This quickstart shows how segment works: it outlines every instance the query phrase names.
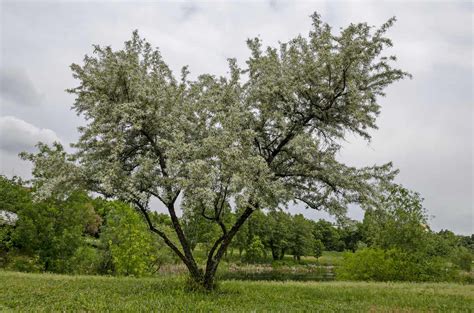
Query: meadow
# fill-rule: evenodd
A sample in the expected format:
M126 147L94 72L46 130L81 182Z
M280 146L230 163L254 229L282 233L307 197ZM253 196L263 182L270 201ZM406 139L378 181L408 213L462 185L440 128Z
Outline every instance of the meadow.
M92 276L72 276L53 274L36 274L0 271L0 280L2 284L0 295L0 312L29 311L41 312L64 311L86 311L90 312L107 311L149 311L172 312L180 311L233 312L287 312L291 311L350 312L471 312L474 307L474 286L449 283L392 283L370 282L303 282L249 281L225 280L220 282L218 290L211 293L189 292L184 289L184 276L170 276L146 278Z

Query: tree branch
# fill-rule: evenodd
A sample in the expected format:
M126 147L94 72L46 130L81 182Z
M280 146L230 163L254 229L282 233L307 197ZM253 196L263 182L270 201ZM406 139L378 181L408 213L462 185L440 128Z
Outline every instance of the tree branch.
M135 205L137 206L144 217L147 223L150 230L155 233L159 235L172 250L186 263L186 261L185 257L172 241L168 238L164 232L156 228L153 224L150 218L146 208L137 200L132 200Z
M166 168L166 164L162 151L160 151L160 150L154 139L151 137L149 133L142 129L140 131L150 143L152 145L153 149L159 160L160 167L163 175L164 177L168 177L168 174Z

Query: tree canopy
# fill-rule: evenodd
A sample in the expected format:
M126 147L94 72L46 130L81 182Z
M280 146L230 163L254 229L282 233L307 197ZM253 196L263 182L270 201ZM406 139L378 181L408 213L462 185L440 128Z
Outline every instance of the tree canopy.
M72 157L66 156L59 144L52 148L40 144L40 153L22 155L35 163L35 180L40 194L46 195L54 191L54 186L62 182L80 182L90 190L131 203L142 213L152 231L159 235L187 266L193 279L211 289L219 262L239 229L255 210L283 207L299 201L313 209L324 210L339 217L343 217L349 204L354 203L369 207L377 204L380 185L390 182L396 173L391 164L356 168L340 162L336 156L345 137L351 133L370 141L370 130L376 128L376 118L380 110L379 97L384 95L385 87L409 75L393 65L397 58L382 53L393 43L384 35L396 19L390 19L378 29L363 23L350 25L336 34L316 13L311 16L312 28L307 37L299 36L276 47L264 48L260 38L248 39L250 57L242 68L235 59L229 59L229 76L222 77L204 73L194 80L190 80L188 68L183 66L179 78L171 71L159 52L135 32L122 50L113 51L111 47L94 46L94 55L84 57L82 65L74 64L70 67L79 84L68 91L77 97L72 108L88 122L80 128L80 139L72 146L77 150ZM221 233L210 248L204 274L195 262L190 243L177 216L179 207L196 212L219 227ZM154 224L149 215L151 198L156 198L167 208L178 242L172 240ZM225 222L225 214L230 209L240 213L231 223Z

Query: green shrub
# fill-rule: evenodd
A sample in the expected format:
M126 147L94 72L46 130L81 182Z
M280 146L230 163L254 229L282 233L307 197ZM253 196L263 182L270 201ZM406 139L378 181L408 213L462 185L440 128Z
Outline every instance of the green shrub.
M84 233L86 217L91 213L87 201L89 199L85 193L78 193L71 194L65 201L59 201L50 199L27 206L18 211L18 219L15 229L12 234L13 245L27 255L38 255L41 262L44 266L44 271L60 273L68 273L73 270L69 262L78 248L84 245Z
M14 254L10 254L9 259L10 259L8 264L7 269L15 271L25 272L36 273L43 271L44 265L40 261L39 256L31 256Z
M0 223L0 267L4 267L8 262L8 253L11 248L12 248L12 241L11 236L14 229L14 227L9 225L1 225Z
M432 257L422 254L410 253L397 249L386 250L374 248L366 248L353 253L346 253L341 266L336 269L336 277L340 280L384 281L448 281L457 279L457 272L454 267L449 267L445 259L438 257Z
M245 257L245 261L250 262L257 262L262 260L264 255L264 246L262 242L261 241L259 236L254 236L251 243L248 248L247 248Z
M463 247L461 247L456 252L454 258L454 264L458 266L461 270L468 272L470 272L472 267L473 256L471 252L467 249Z
M316 258L317 259L322 256L324 249L325 248L323 242L319 239L318 239L314 241L314 255Z
M390 263L385 260L385 254L383 250L377 249L361 249L354 253L346 253L344 256L344 260L341 266L336 269L336 278L342 280L375 280L379 281L390 280L386 278L393 276L391 274L392 268Z
M474 284L474 273L472 272L460 272L458 282L462 284Z
M89 275L98 274L101 262L101 256L100 252L96 249L91 247L84 246L77 249L75 253L71 259L70 258L70 262L72 269L72 273L77 274Z
M106 219L106 224L101 235L101 241L106 250L103 253L102 270L112 274L132 276L142 276L152 274L159 265L160 250L162 247L153 235L147 228L143 220L136 211L126 204L119 202L110 203L111 209Z

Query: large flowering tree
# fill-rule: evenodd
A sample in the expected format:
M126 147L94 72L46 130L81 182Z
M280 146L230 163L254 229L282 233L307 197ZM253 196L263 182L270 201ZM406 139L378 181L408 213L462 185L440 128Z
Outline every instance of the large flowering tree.
M376 128L376 120L380 107L377 100L387 86L409 74L391 66L396 57L381 55L385 48L391 46L391 41L384 35L395 19L376 29L365 24L352 24L337 34L314 13L309 37L300 36L275 48L263 48L259 38L247 41L251 54L244 68L240 68L234 59L229 59L229 76L220 78L205 73L194 80L189 80L187 67L182 68L179 78L174 75L157 50L135 32L122 51L114 51L109 47L95 47L93 56L86 56L82 65L73 64L71 68L80 85L68 91L77 96L72 108L87 120L87 125L79 128L81 136L74 146L77 152L71 157L66 155L60 146L51 148L40 145L40 153L23 156L35 163L35 178L41 194L46 195L66 183L82 184L91 190L132 203L143 215L151 231L157 234L181 259L187 267L193 280L211 290L218 264L238 230L255 210L276 208L299 201L314 209L325 211L343 217L350 203L368 206L377 204L379 186L391 180L395 173L390 164L360 168L350 167L338 161L336 156L346 135L352 133L370 140L369 130ZM197 264L177 213L179 209L187 210L217 224L221 233L210 249L204 266ZM178 239L175 243L149 218L151 198L157 198L167 209ZM225 218L230 210L238 213L232 221Z

